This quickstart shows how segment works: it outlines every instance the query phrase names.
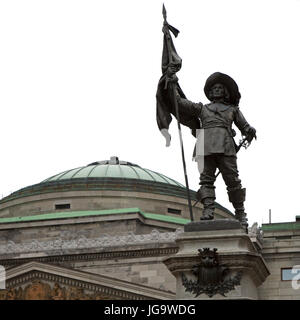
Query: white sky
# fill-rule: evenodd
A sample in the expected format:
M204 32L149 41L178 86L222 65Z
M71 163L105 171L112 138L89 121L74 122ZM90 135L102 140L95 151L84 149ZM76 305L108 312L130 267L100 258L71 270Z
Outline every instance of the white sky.
M0 94L1 119L0 134L1 143L0 196L39 182L55 174L115 155L149 169L160 172L184 184L184 179L176 121L172 122L170 129L172 136L171 146L166 149L164 139L157 128L155 95L158 80L161 74L162 35L162 0L118 0L114 1L68 0L31 1L1 0L0 5ZM272 222L293 221L300 212L298 184L300 159L299 150L300 105L299 101L300 49L300 0L226 0L205 0L187 1L165 0L169 23L179 29L181 34L173 41L184 63L178 77L186 95L191 101L207 103L203 88L206 78L215 71L227 73L237 81L242 95L240 107L249 123L257 129L258 140L253 142L249 149L240 151L238 163L243 186L247 189L246 209L250 224L256 221L260 224L268 222L268 209L272 208ZM190 187L194 190L198 189L199 178L196 163L191 160L195 140L188 128L183 128L183 135ZM222 179L220 175L217 182L217 201L233 211Z

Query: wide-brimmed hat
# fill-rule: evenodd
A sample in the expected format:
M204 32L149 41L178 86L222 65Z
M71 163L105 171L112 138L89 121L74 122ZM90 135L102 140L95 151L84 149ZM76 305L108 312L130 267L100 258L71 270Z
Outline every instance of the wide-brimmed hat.
M216 72L211 75L210 75L206 81L204 88L204 91L206 96L210 101L209 93L211 88L214 84L219 83L223 84L227 89L229 93L230 97L228 102L234 105L238 106L241 95L239 91L238 87L235 81L229 76L225 74L218 72Z

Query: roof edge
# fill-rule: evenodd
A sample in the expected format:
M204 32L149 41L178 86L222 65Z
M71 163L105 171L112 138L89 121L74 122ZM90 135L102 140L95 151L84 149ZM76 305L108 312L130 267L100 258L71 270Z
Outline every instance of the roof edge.
M300 224L297 220L297 222L288 222L276 223L266 224L262 224L262 230L265 231L271 231L288 230L300 230Z
M14 217L4 218L0 218L0 224L11 223L41 221L47 220L64 219L79 218L93 216L105 215L120 214L137 213L141 214L144 218L152 220L160 221L177 224L183 225L191 221L183 218L151 213L146 213L142 211L138 208L123 208L121 209L97 210L74 211L49 213L37 215L29 216Z

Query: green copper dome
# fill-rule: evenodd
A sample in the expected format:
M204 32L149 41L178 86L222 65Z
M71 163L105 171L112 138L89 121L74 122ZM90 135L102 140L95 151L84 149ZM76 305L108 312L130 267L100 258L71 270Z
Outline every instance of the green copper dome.
M134 163L119 160L118 157L111 157L109 160L94 162L84 166L62 172L44 180L40 183L23 188L0 200L0 203L6 202L18 198L41 194L57 192L78 191L94 191L101 190L124 191L151 193L186 198L187 194L185 186L166 176L148 169L145 169ZM196 200L196 192L191 190L191 197Z
M80 167L62 172L43 181L41 183L52 182L57 182L67 180L85 179L100 178L108 178L131 179L144 180L154 182L163 183L180 187L184 187L183 185L168 177L160 173L155 172L148 169L141 168L139 165L129 162L125 161L121 161L116 157L111 157L110 160L100 161L92 163L86 166Z
M117 191L138 192L163 195L177 197L187 199L187 191L185 186L170 178L160 173L155 172L151 170L143 168L136 164L130 162L118 160L118 157L111 157L109 160L94 162L84 166L62 172L44 180L41 182L21 189L0 200L0 204L24 197L53 193L70 192L87 192L87 197L89 191ZM197 192L190 190L191 201L197 201ZM231 214L227 209L215 203L217 207L221 208Z

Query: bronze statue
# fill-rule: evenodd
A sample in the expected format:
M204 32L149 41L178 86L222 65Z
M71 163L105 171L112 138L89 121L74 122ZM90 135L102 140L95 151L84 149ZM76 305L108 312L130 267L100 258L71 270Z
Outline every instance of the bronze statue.
M246 230L248 225L244 205L246 189L242 188L241 181L238 174L236 153L241 146L237 146L234 140L235 133L231 126L234 123L248 142L250 143L255 136L256 139L256 130L248 124L238 106L241 96L236 82L228 75L218 72L214 73L208 77L204 87L204 93L211 103L205 104L192 102L186 98L178 83L178 79L176 73L181 69L181 60L176 52L170 34L170 30L176 37L179 31L173 27L169 26L165 19L163 31L164 33L164 46L162 64L163 75L159 81L157 93L157 122L160 130L165 137L167 142L167 146L170 145L171 136L168 132L169 125L172 119L171 114L173 114L181 124L185 125L192 129L193 136L197 136L197 130L203 129L204 137L203 155L204 163L203 171L200 176L200 183L201 187L198 191L198 198L204 206L202 220L209 220L214 218L214 213L216 169L219 168L227 188L229 199L235 209L235 216Z

